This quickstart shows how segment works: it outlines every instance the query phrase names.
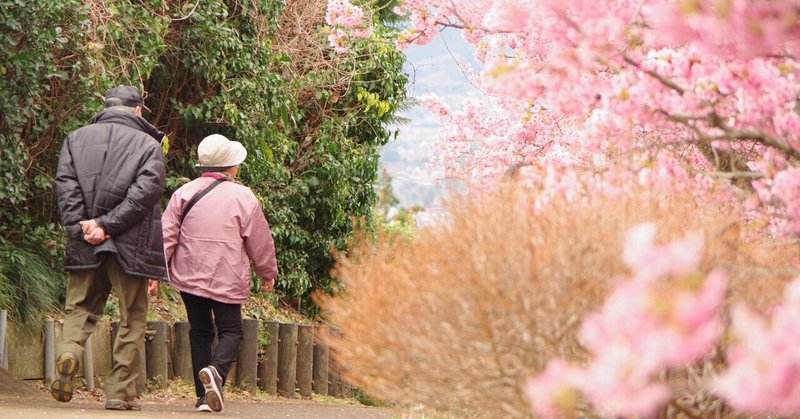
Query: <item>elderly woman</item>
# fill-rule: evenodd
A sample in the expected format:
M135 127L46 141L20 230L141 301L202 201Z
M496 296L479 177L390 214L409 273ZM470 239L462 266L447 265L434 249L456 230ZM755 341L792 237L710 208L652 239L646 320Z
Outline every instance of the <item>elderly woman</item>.
M205 173L178 189L172 196L162 218L165 253L169 268L169 283L180 291L191 327L190 336L192 362L197 399L196 408L200 411L223 411L222 388L242 339L242 323L241 306L250 296L250 259L254 262L255 272L264 279L263 288L269 291L273 288L277 270L274 242L260 203L251 190L235 180L239 166L247 156L246 150L239 142L231 141L221 135L215 134L204 138L198 147L198 167ZM218 342L212 351L212 343L215 336L215 325Z

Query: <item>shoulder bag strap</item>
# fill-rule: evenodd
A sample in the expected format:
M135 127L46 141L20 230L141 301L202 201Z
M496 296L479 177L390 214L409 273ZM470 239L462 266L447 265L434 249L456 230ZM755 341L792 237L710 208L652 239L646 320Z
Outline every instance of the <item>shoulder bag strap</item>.
M216 187L223 183L227 179L217 179L191 200L186 207L180 217L181 225L186 216L196 203L203 197Z

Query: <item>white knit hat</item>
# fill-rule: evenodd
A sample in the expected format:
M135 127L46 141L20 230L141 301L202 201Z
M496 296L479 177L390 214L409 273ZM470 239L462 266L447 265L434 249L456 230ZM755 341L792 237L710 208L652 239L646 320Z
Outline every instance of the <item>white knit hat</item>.
M199 162L196 167L205 168L224 168L239 165L246 159L247 151L240 142L232 141L221 135L215 133L204 138L199 145L197 150Z

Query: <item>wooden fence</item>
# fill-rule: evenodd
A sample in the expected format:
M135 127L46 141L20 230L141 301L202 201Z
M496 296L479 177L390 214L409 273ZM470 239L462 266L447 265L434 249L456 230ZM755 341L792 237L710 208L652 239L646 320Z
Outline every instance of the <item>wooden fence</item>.
M244 334L240 350L226 381L253 394L259 389L269 394L292 398L299 397L310 398L314 393L344 398L354 398L355 388L342 380L340 368L330 357L328 346L323 338L328 332L326 327L243 319ZM160 388L166 388L172 379L183 379L193 384L188 322L177 322L171 325L161 321L148 322L143 347L145 356L137 383L137 390L143 393L146 381ZM54 379L55 344L61 336L61 325L48 320L40 330L19 330L5 320L5 311L0 311L0 366L5 365L12 374L27 380L44 380L47 384ZM80 376L89 390L94 388L95 378L107 376L112 366L112 346L118 323L101 322L87 342Z

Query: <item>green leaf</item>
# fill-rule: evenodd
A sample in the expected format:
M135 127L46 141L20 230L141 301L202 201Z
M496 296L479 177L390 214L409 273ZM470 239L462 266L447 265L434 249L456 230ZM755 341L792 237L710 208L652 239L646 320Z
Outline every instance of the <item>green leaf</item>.
M170 144L168 136L165 134L162 138L161 143L161 147L163 155L167 155L168 151L169 153Z

